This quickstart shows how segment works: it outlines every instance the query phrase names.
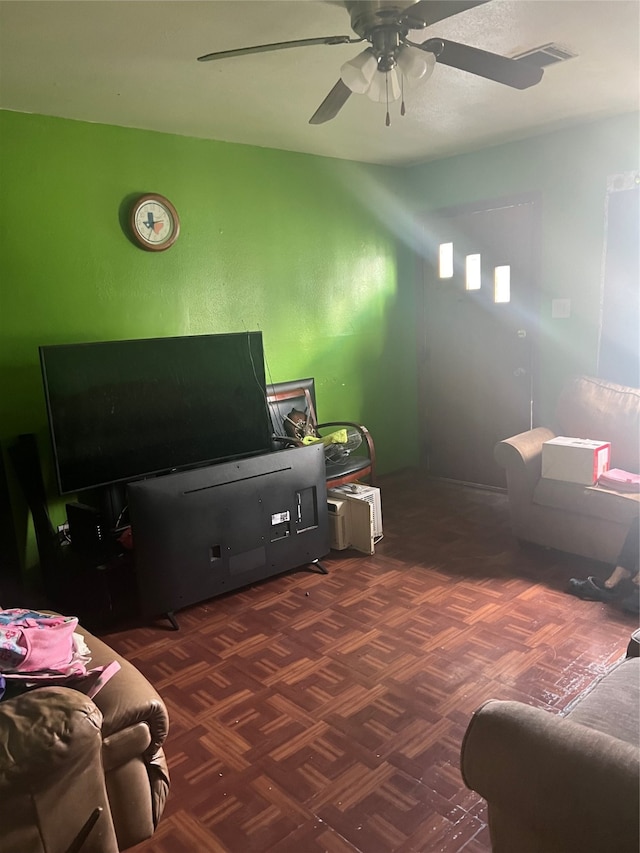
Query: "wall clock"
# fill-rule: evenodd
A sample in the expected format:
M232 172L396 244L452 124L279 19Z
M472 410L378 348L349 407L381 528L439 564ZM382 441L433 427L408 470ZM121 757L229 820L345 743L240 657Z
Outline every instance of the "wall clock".
M137 199L132 208L130 221L133 237L137 244L148 251L163 251L173 245L179 235L180 223L176 208L164 197L157 194L145 194Z

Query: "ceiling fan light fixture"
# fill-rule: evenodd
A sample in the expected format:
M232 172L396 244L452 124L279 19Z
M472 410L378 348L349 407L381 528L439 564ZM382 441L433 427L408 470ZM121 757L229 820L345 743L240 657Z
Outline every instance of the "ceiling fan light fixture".
M398 51L397 64L405 79L410 87L415 87L427 81L433 72L436 62L436 58L435 54L422 51L414 47L407 45L402 45Z
M340 72L342 81L353 93L362 94L367 92L377 70L377 60L375 55L371 48L367 48L359 54L353 59L346 62L341 66Z
M402 92L397 72L395 68L387 72L377 72L373 78L366 94L372 101L380 103L388 103L397 100L401 97Z

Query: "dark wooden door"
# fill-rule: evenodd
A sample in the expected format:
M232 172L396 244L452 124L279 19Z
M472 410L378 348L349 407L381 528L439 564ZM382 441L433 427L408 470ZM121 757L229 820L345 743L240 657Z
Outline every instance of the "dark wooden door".
M425 261L422 279L422 316L419 346L422 459L431 475L490 486L504 486L504 471L494 462L493 449L497 441L532 427L534 321L536 305L537 206L533 198L442 212L426 224L430 251Z

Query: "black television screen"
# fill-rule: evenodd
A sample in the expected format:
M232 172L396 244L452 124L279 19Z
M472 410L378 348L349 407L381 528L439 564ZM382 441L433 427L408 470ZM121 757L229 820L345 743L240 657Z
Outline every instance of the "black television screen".
M65 494L136 479L153 474L270 451L270 434L265 403L265 372L261 332L234 333L45 346L39 348L59 492Z

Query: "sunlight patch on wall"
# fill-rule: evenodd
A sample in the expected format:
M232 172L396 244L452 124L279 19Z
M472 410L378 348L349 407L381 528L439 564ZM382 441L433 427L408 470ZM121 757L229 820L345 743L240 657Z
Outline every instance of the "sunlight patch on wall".
M453 242L440 244L439 249L438 274L440 279L447 279L453 277Z
M372 321L377 321L384 316L390 302L395 295L397 283L394 259L389 253L379 252L351 260L347 269L342 269L336 277L337 285L330 288L330 303L327 307L332 316L332 335L349 335L356 334L369 327Z
M466 256L465 263L465 288L467 291L480 290L481 286L481 256L478 252L477 254L471 254Z
M494 299L495 303L506 303L510 302L510 265L504 265L495 267L494 276Z

